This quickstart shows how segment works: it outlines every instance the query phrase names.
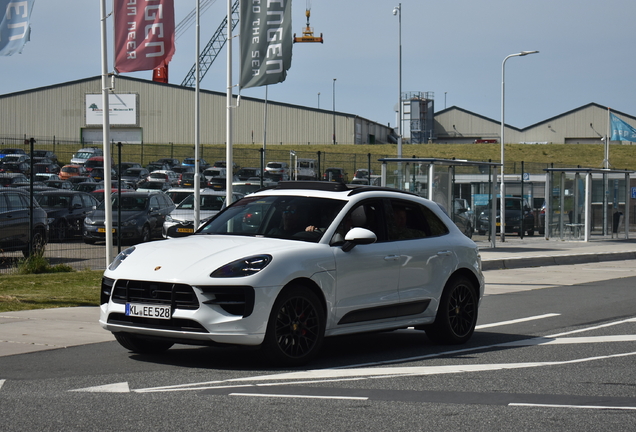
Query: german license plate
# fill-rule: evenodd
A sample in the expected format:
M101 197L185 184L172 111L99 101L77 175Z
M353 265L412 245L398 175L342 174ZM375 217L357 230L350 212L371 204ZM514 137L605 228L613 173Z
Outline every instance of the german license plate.
M175 230L179 233L194 233L194 229L190 228L178 228Z
M499 227L501 226L501 223L500 222L496 222L496 226Z
M125 316L132 316L149 318L164 319L171 319L171 306L148 305L144 304L126 303Z
M105 233L106 231L106 229L104 228L99 228L98 227L97 232L101 233ZM115 233L116 231L117 230L113 228L112 231L112 233Z

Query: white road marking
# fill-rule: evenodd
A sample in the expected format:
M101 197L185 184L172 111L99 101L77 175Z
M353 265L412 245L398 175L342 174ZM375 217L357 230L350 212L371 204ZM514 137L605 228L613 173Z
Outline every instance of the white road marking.
M72 390L70 391L77 392L88 392L111 393L129 393L130 391L129 386L127 382L120 382L122 383L117 383L104 385L80 389Z
M6 380L4 379L0 379L0 389L1 389Z
M508 406L531 407L563 408L584 409L614 410L636 410L636 407L632 407L610 406L604 406L570 405L548 404L517 403L509 403Z
M636 352L631 352L553 362L538 362L489 364L401 367L377 367L386 364L418 360L498 347L594 343L623 342L636 342L636 335L617 335L567 338L563 336L629 323L636 322L636 317L627 319L548 336L485 346L481 346L414 357L347 367L306 371L238 378L221 381L212 381L130 390L127 383L121 383L75 390L70 391L113 392L140 392L198 391L208 389L255 387L268 385L325 383L326 380L334 382L368 379L395 378L401 376L419 376L514 369L572 364L630 356L635 356Z
M238 396L261 397L267 397L286 398L303 399L301 398L310 399L328 399L351 400L368 400L368 397L356 397L334 396L323 396L301 395L296 395L274 394L269 394L247 393L230 393L229 396Z
M512 320L499 322L488 324L479 325L475 327L476 330L480 330L486 328L498 327L500 326L514 324L524 322L541 319L548 318L561 315L557 313L549 313L542 315L536 316L523 318Z

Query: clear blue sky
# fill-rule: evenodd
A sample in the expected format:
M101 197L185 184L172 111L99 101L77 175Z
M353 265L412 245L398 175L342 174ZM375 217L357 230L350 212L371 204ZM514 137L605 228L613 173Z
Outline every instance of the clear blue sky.
M634 20L636 13L636 2L624 0L591 1L587 0L536 0L525 2L505 0L450 0L443 2L419 0L402 0L402 91L434 92L436 111L455 105L496 120L500 120L501 64L506 55L526 50L540 50L539 54L509 59L506 64L506 122L517 127L525 127L592 101L636 116L636 68ZM291 68L286 81L268 88L270 100L315 107L332 110L333 78L336 78L336 110L354 114L385 124L395 125L395 108L398 98L398 18L391 13L399 1L385 0L311 0L311 24L316 33L323 33L325 44L295 44ZM0 58L0 95L100 75L100 0L36 0L33 12L31 40L20 54ZM195 62L194 30L193 26L177 40L177 51L170 65L169 81L179 85ZM215 0L201 18L201 43L204 47L225 16L227 0ZM201 82L201 88L225 92L226 60L223 52ZM300 34L305 24L306 0L294 0L293 5L293 30ZM196 0L175 0L177 24L195 7ZM243 90L243 95L264 98L264 88ZM109 18L109 68L112 72L112 18ZM130 75L151 80L149 71ZM234 82L238 81L238 67L234 68Z

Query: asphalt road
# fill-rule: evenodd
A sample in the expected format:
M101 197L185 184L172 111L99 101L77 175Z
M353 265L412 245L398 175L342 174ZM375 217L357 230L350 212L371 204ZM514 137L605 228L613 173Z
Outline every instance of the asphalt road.
M308 367L291 370L273 369L263 364L257 352L233 348L209 348L178 346L160 356L132 355L113 341L0 358L0 431L79 430L83 431L246 430L270 431L307 430L311 431L496 430L633 430L636 420L636 269L635 261L614 262L487 272L487 296L483 299L478 327L469 344L458 346L432 346L423 332L411 330L329 339L321 355Z

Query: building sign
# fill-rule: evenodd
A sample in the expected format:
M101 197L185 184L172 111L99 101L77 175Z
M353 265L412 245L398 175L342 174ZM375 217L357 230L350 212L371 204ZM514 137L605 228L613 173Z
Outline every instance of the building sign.
M109 94L109 109L110 113L109 118L110 125L138 125L137 94ZM86 118L86 125L103 125L103 106L101 94L87 94L85 106Z

